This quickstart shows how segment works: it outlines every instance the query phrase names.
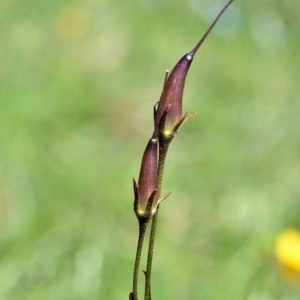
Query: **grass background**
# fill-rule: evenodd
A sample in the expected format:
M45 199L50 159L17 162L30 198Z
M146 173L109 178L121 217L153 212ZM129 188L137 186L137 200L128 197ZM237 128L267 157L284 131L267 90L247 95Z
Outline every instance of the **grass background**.
M161 93L165 69L171 69L181 57L192 49L225 3L220 0L150 0L22 1L13 0L0 3L0 86L0 300L60 300L127 299L131 290L133 267L137 238L137 221L132 209L133 197L131 177L138 177L142 153L153 129L152 110ZM300 2L296 0L259 0L247 1L235 0L196 55L187 77L183 109L199 113L185 125L172 143L167 159L162 192L174 191L171 197L163 203L159 220L155 250L152 287L154 299L191 300L298 300L300 291L280 270L274 257L274 242L277 235L286 228L300 229L300 144L299 129L300 95L299 16ZM145 254L141 265L145 269Z

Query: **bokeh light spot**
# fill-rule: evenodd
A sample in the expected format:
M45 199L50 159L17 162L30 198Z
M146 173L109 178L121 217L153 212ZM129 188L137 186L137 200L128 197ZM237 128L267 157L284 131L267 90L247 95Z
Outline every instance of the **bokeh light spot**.
M284 231L277 237L275 245L275 254L280 263L287 267L288 267L296 271L300 272L300 232L297 230L293 229L289 229Z
M281 49L285 43L286 39L287 33L285 26L282 20L276 14L270 13L259 13L253 18L251 22L251 26L252 36L257 45L261 48L274 52Z
M68 41L72 41L81 38L86 35L88 28L89 19L87 13L83 8L79 7L64 7L58 14L55 19L54 24L54 31L56 36L63 40Z

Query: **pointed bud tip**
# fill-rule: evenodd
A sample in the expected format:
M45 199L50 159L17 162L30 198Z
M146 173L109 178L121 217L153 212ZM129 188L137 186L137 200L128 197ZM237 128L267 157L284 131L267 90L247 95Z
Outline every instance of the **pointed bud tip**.
M194 53L190 53L191 54L188 54L184 57L189 61L191 61L193 58Z
M234 0L230 0L227 4L221 11L209 28L207 31L196 46L188 55L191 55L189 56L193 57L206 38L217 22L223 14L225 11Z
M137 186L136 181L134 177L132 177L132 181L135 189L136 187L137 189Z
M157 145L157 132L156 127L153 133L152 137L149 142L149 143L153 145Z

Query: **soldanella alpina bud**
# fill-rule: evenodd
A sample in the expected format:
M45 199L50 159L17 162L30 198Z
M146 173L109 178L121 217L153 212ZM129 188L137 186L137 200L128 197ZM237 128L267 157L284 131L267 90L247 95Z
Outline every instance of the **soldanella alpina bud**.
M171 140L176 134L180 128L188 119L192 117L195 113L188 116L186 111L184 115L182 115L182 99L186 76L195 54L210 32L218 20L227 8L234 0L231 0L224 8L209 28L205 34L193 50L181 58L168 77L168 72L167 70L163 91L156 111L156 106L155 108L155 124L160 123L158 133L159 139Z
M186 116L182 116L182 99L185 81L186 76L193 58L193 55L187 54L180 60L174 68L169 76L167 77L168 73L167 73L164 87L160 101L158 107L156 116L160 123L159 128L159 133L167 136L173 133L176 133L174 130L179 123L178 129L181 124L184 120ZM164 122L161 118L165 118Z
M170 195L171 192L158 199L157 187L158 183L157 172L157 141L156 137L157 131L155 131L152 137L149 141L144 152L137 186L135 179L133 178L134 193L135 197L134 204L134 210L140 222L148 222L152 217L156 211L156 209L160 202Z
M151 138L148 143L145 150L143 155L138 184L138 186L133 178L135 197L134 206L134 210L139 220L140 219L150 219L153 213L153 207L155 207L157 203L157 147L157 138Z

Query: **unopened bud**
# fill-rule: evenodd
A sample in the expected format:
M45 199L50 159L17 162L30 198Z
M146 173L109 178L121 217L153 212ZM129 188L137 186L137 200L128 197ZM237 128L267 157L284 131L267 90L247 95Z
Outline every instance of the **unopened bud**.
M134 209L138 219L150 219L155 211L157 204L158 195L157 194L157 138L152 137L149 141L145 150L142 161L138 183L138 186L133 178L135 196Z
M196 46L191 52L183 56L176 65L168 77L166 76L163 90L156 114L156 124L158 124L163 116L164 112L169 104L171 107L169 111L165 121L163 131L160 125L159 132L160 136L164 136L166 137L175 135L179 129L192 115L188 116L182 116L182 99L186 76L194 56L197 51L206 38L209 33L212 29L218 20L227 8L234 0L231 0L223 9Z
M157 172L157 140L156 138L157 130L155 130L152 137L148 143L143 156L141 168L139 178L138 185L133 177L134 197L135 195L134 206L134 210L139 221L143 223L148 222L152 217L155 213L158 205L172 193L172 191L164 195L158 199L157 187L158 183Z

